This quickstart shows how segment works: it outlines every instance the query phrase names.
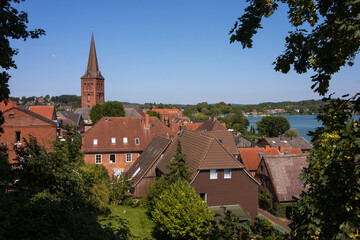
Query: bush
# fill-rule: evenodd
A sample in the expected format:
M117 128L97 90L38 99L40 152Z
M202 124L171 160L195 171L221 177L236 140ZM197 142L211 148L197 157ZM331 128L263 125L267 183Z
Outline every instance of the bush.
M270 232L277 236L277 239L290 239L290 232L285 229L282 227L278 225L272 225L270 230L272 231Z

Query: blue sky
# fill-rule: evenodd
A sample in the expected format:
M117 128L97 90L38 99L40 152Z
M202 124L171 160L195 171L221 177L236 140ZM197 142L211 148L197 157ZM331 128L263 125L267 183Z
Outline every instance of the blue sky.
M201 102L215 103L223 100L227 103L250 104L271 101L275 102L291 100L292 101L321 98L311 90L310 74L300 75L293 72L282 74L273 70L272 62L284 49L285 36L291 29L286 16L286 10L281 8L275 15L264 21L262 30L255 36L253 49L243 49L239 43L229 44L229 31L246 6L245 1L237 0L218 1L210 0L185 0L181 1L169 0L135 0L131 1L117 0L106 0L102 1L84 0L71 1L67 0L28 0L16 7L29 13L29 28L42 27L47 34L39 39L25 41L12 41L12 46L19 49L19 53L15 58L18 69L9 71L12 76L10 83L11 96L21 97L70 94L80 95L80 78L86 70L92 29L93 27L99 66L102 74L105 78L105 101L114 100L138 103L152 102L194 104ZM359 59L353 68L347 67L335 75L331 83L330 92L335 92L339 95L358 92L360 88Z

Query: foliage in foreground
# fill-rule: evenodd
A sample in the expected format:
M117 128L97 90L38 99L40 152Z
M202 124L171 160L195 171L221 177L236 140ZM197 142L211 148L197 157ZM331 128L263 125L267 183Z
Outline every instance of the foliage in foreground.
M121 239L130 234L125 224L115 230L108 226L103 228L97 221L97 214L106 212L108 200L108 191L107 187L108 177L106 170L102 166L88 165L78 161L79 158L70 154L78 151L67 148L76 148L76 142L69 138L64 142L56 142L54 151L49 153L39 146L35 138L30 137L29 141L24 140L24 146L16 148L19 167L14 169L6 166L7 171L6 175L10 176L7 180L1 178L1 188L6 190L0 192L0 239ZM8 160L0 156L2 164L9 166Z
M173 183L159 195L155 202L155 206L151 214L153 220L155 224L154 235L157 239L204 239L210 235L212 227L213 215L205 202L198 196L193 188L186 181L180 180L174 183Z
M352 118L349 107L358 107L360 102L356 102L337 99L331 101L329 105L324 109L324 114L317 117L324 122L325 126L317 129L313 136L313 143L314 147L308 160L309 164L308 168L304 170L301 177L309 188L307 193L302 193L297 209L294 214L294 232L298 239L304 239L308 238L319 239L359 239L360 211L360 123Z

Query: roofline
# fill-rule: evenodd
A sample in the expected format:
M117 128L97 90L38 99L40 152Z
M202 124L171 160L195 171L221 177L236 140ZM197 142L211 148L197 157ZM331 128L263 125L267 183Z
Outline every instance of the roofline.
M54 124L56 128L57 127L57 123L52 120L49 119L43 116L31 111L32 110L22 109L17 106L14 106L2 112L4 113L11 110L15 108L19 110L29 114L42 120L52 124L53 126Z
M169 140L169 141L166 145L158 155L153 162L146 170L135 184L133 184L133 188L134 187L141 181L139 180L142 180L145 174L149 171L151 167L153 167L155 163L159 158L162 154L168 147L168 146L173 142ZM136 160L134 163L135 165ZM161 138L163 138L162 136ZM166 139L165 137L164 139Z

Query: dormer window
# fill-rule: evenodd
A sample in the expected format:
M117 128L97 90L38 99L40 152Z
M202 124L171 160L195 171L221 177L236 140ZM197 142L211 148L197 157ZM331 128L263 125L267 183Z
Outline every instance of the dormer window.
M116 144L116 139L117 138L113 137L111 139L111 144Z
M140 144L140 139L139 138L135 138L135 144L138 145Z
M93 139L93 145L96 146L98 145L98 139Z
M127 137L123 137L123 144L127 144L128 142L128 138Z

